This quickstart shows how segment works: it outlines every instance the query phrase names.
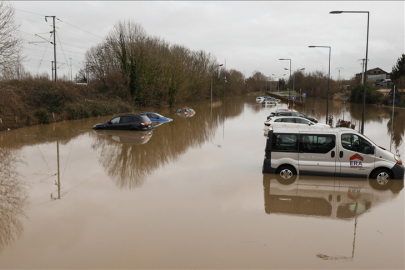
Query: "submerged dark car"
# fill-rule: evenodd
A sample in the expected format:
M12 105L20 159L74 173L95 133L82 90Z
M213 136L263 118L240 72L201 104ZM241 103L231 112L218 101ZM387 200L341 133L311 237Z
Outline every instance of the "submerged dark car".
M153 128L151 120L146 116L142 115L132 114L127 114L125 115L119 115L113 118L109 121L105 123L101 123L94 125L93 129L119 130L136 130L143 131L152 130Z

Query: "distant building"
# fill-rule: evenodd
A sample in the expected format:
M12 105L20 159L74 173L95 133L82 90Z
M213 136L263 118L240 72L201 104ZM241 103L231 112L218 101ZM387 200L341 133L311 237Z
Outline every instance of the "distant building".
M390 80L391 73L385 71L377 67L378 68L371 69L367 71L367 80L370 81L374 82L374 85L378 88L390 88L392 85L391 78ZM357 73L356 76L356 80L361 82L362 77L362 73Z

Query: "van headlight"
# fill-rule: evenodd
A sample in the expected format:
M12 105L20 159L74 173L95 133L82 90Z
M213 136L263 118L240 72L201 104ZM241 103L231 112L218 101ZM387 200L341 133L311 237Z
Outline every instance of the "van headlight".
M394 154L394 159L398 162L395 162L399 165L402 165L402 161L399 156L395 155Z

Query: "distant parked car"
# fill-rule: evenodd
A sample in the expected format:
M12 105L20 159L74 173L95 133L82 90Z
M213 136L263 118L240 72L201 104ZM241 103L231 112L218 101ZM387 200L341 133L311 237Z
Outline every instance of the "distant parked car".
M109 121L105 123L102 123L94 125L93 129L119 130L136 130L143 131L152 130L153 128L151 120L146 116L144 115L131 114L127 114L125 115L119 115L113 118Z
M191 117L195 115L195 111L191 108L187 107L183 107L176 110L176 114L182 117Z
M264 126L264 131L268 131L270 127L288 127L301 128L299 127L306 128L311 128L317 129L322 128L320 129L330 128L330 126L325 124L316 123L309 121L309 120L302 117L288 116L276 116L264 122L265 128Z
M256 100L256 102L262 102L264 99L264 97L257 97Z
M153 112L143 112L139 114L142 115L144 115L148 117L152 122L153 126L155 127L164 123L170 122L174 120L173 119L166 117L163 116L157 113Z
M303 113L294 111L283 111L279 112L273 112L266 118L269 119L274 116L297 116L305 118L315 123L318 123L318 120L316 118L308 116Z

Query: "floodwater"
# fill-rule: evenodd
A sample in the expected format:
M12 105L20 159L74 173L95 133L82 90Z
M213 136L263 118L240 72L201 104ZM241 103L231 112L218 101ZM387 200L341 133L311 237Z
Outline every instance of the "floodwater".
M287 269L404 269L404 198L403 181L395 181L388 190L376 190L367 179L300 177L293 183L284 183L272 175L261 174L266 139L263 135L263 124L268 114L276 107L263 107L251 97L216 101L211 111L208 101L188 105L196 110L195 116L184 118L167 109L158 109L159 113L171 117L175 121L157 126L153 132L130 132L122 131L96 132L91 129L94 124L106 121L112 117L103 117L38 126L0 133L0 269L48 269L195 268L243 269L248 268ZM405 110L396 108L392 133L391 108L366 106L365 135L383 147L404 156ZM356 130L360 127L361 105L330 101L329 110L335 121L343 118L356 124ZM325 122L326 105L324 100L306 100L306 108L296 108ZM278 108L287 107L282 103Z

